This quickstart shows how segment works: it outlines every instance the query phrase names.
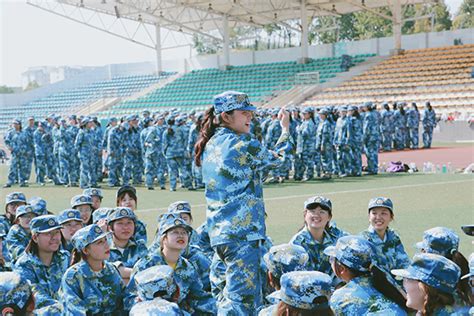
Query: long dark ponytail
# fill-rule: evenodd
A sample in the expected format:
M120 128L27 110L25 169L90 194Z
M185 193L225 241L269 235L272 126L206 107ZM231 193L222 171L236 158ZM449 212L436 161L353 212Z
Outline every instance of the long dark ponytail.
M202 120L201 128L199 134L199 138L195 145L195 162L197 166L201 166L201 156L204 150L207 143L214 134L215 130L218 126L217 118L215 114L213 105L207 109Z

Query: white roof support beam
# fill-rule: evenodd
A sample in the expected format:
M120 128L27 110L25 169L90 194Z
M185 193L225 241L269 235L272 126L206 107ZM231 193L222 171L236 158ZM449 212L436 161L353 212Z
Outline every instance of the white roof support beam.
M308 38L308 14L306 6L306 0L301 0L301 18L300 16L302 29L301 36L301 63L306 63L307 60L309 55L308 52L309 50L308 45L309 47Z
M401 50L401 46L402 24L402 8L400 0L393 0L392 7L391 6L393 18L392 22L394 41L394 52L396 53L400 51Z
M230 64L230 49L229 30L229 23L228 18L227 16L223 16L222 21L224 42L223 45L224 63L224 67L226 68L231 65Z
M156 46L156 66L157 74L159 75L161 74L163 70L162 63L162 59L161 40L161 28L159 24L157 23L155 26Z

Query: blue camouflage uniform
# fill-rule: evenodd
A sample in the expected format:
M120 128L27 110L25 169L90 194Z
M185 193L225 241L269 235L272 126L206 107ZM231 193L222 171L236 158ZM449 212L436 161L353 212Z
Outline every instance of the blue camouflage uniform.
M108 138L111 130L114 126L110 123L117 122L117 118L113 117L111 119L110 117L109 123L106 128L103 134L103 136L101 142L101 146L103 151L107 151L108 145ZM103 164L106 170L108 170L108 160L109 158L107 153L107 155L104 162L103 160Z
M3 257L9 266L10 257L9 250L8 252L6 241L6 237L8 233L12 226L15 219L15 213L11 219L7 216L7 213L0 215L0 233L2 236L2 251ZM18 206L19 205L23 205L27 203L25 195L21 192L12 192L7 194L5 200L5 212L6 212L8 205L14 203Z
M262 251L260 244L266 238L264 214L264 205L261 175L265 168L281 166L284 160L276 156L270 151L262 147L259 141L246 134L239 135L226 127L218 127L206 145L202 158L203 180L206 186L207 218L207 224L211 245L225 264L226 272L226 279L224 293L224 299L218 303L219 313L225 314L230 313L252 315L256 313L256 308L262 304L260 270ZM214 110L216 115L233 110L245 110L252 111L256 110L249 102L246 94L230 91L214 97ZM282 133L276 147L276 152L283 151L290 151L292 147L288 133Z
M58 221L60 225L66 224L67 222L74 221L80 222L83 226L83 220L82 220L80 211L73 209L65 209L58 214ZM73 248L74 248L71 241L64 240L62 247L62 248L70 253L72 253ZM94 211L94 215L98 212L96 211L98 210Z
M9 253L9 257L11 258L11 262L15 263L19 257L24 251L27 246L29 241L31 237L31 233L18 224L14 224L10 229L5 240L6 247ZM17 220L21 216L28 214L34 214L34 216L42 215L37 208L30 205L23 205L17 208L16 215Z
M419 281L443 293L452 295L455 293L457 283L461 275L461 271L458 265L442 256L437 254L429 253L422 253L414 256L411 264L404 269L395 269L391 271L393 275L400 277ZM444 316L471 315L468 311L468 307L458 307L451 305L444 305L438 304L442 306L437 306L431 315L438 316Z
M352 173L352 161L351 150L349 144L349 138L351 126L350 127L351 122L350 118L346 115L347 111L347 107L341 107L339 110L342 114L338 119L336 123L334 135L334 143L336 147L336 161L338 165L339 176L344 176Z
M112 240L110 247L110 257L108 261L118 266L124 265L123 266L128 268L132 268L138 260L146 255L148 251L145 241L141 239L136 241L132 236L129 240L126 246L122 249L118 249ZM130 208L122 207L118 207L108 212L107 217L107 222L110 228L113 222L122 218L130 218L136 223L137 219L135 214Z
M4 309L3 306L12 306L16 307L21 310L25 308L30 301L31 303L32 294L31 287L27 280L16 272L0 272L0 308ZM10 314L13 315L13 310L11 310ZM8 309L4 310L8 312Z
M390 109L384 109L381 113L381 123L382 149L385 151L391 151L392 149L393 134L394 130L393 124L393 111L390 111Z
M74 147L74 143L75 139L72 138L67 126L64 124L62 124L59 129L58 138L59 145L58 146L58 150L59 168L60 172L59 174L61 182L67 185L71 185L75 182L73 180L74 166L73 153L75 152Z
M204 291L200 278L194 265L182 256L180 256L174 268L174 278L179 290L178 305L191 313L211 313L215 314L216 311L215 300L210 293ZM137 290L137 284L135 279L139 272L154 266L161 265L167 265L166 260L161 251L150 252L137 262L133 269L130 281L127 287L127 296L125 300L125 306L128 311L135 304L138 293ZM184 221L175 214L167 213L160 219L159 236L164 236L168 230L177 227L185 228L190 233L191 227L187 225Z
M35 161L36 159L36 182L39 184L44 184L45 180L44 179L46 175L47 166L46 161L46 149L47 151L45 140L44 140L46 133L38 128L34 133ZM44 124L42 121L38 124Z
M387 228L383 241L371 225L368 229L360 233L361 236L369 242L376 257L376 262L378 267L388 272L393 269L398 269L407 267L410 263L410 260L405 250L398 234L394 230ZM393 212L393 204L390 199L382 197L378 197L370 200L369 205L369 210L376 207L384 207Z
M290 243L303 247L309 253L309 264L312 270L319 271L331 275L333 274L328 256L324 254L324 251L327 247L335 245L338 239L349 234L336 227L335 223L330 222L324 232L322 244L313 238L306 224L305 227L290 239ZM305 209L314 208L319 205L324 209L328 209L332 211L332 204L330 200L321 196L314 196L305 201Z
M80 169L80 163L79 159L78 152L74 144L75 140L80 129L76 126L72 124L67 127L68 137L68 138L72 140L71 146L70 159L70 163L72 166L70 167L71 173L70 172L71 181L74 186L79 182L80 174L79 175ZM69 119L75 119L75 115L71 115Z
M163 142L163 153L167 161L170 185L170 190L175 191L177 184L177 178L181 175L183 181L182 185L187 188L191 187L191 182L190 175L188 174L184 159L186 149L185 145L187 141L187 135L184 134L182 128L173 125L169 127L169 129L165 130L162 138Z
M378 152L380 145L380 127L377 121L374 110L370 110L364 117L363 128L363 136L364 148L367 159L367 170L369 174L378 174Z
M276 117L279 111L279 109L273 109L272 111L272 115L273 117L268 127L268 129L265 138L265 146L269 149L270 149L274 148L275 144L276 144L281 134L282 129L280 125L280 122ZM275 180L279 177L284 175L281 167L279 168L275 168L270 171L274 179Z
M31 283L32 288L35 298L35 308L41 308L55 304L59 304L59 291L61 283L61 278L69 266L70 257L68 252L63 250L59 250L54 253L50 266L46 266L37 255L31 252L25 252L20 256L15 265L14 270L21 275ZM51 232L49 231L60 229L61 227L57 219L54 215L44 215L32 219L30 226L33 234Z
M344 286L334 291L329 301L331 308L336 315L366 315L370 313L374 313L382 315L406 315L406 312L396 304L385 297L373 287L369 275L363 274L353 278ZM356 271L363 273L369 273L373 255L370 244L362 238L357 236L346 236L340 238L335 246L331 246L325 249L325 254L336 259L340 263Z
M151 126L144 130L145 134L143 146L143 150L145 158L145 166L146 186L149 188L153 187L154 179L157 179L161 188L164 188L165 184L164 170L163 161L160 156L162 156L162 143L161 134L159 128L155 126Z
M120 179L122 175L123 164L124 146L125 146L124 141L125 134L129 128L129 124L126 122L112 128L109 133L108 137L107 146L107 150L108 184L110 186L120 186Z
M45 146L45 151L46 173L47 177L51 180L56 184L60 184L58 177L56 168L57 166L57 161L54 150L53 127L53 125L45 122L46 126L45 131L45 135L43 135L44 142ZM51 119L52 117L54 122L54 116L49 116Z
M352 162L352 168L351 168L353 176L361 176L362 172L362 158L361 154L362 152L363 140L362 119L355 115L347 114L350 118L349 141L349 145L351 150ZM358 107L354 106L349 106L348 109L350 111L356 111Z
M140 184L142 181L142 176L141 172L142 168L142 164L140 137L140 133L138 129L132 126L130 126L128 130L125 131L123 139L124 152L123 175L123 184L129 184L129 182L132 178L134 184ZM127 117L127 121L130 122L136 119L136 115L131 115Z
M407 111L407 127L409 143L410 143L412 149L414 149L418 148L419 133L419 123L420 119L418 111L412 108L408 110Z
M324 114L327 116L325 120L322 120L319 124L317 128L316 143L316 151L320 152L321 156L322 171L326 177L330 176L332 172L333 166L333 133L331 123L328 117L329 113L326 109L322 109L318 114Z
M98 272L93 271L85 259L67 269L62 279L60 292L61 302L64 307L64 315L86 315L86 313L108 315L119 315L123 310L124 285L120 275L115 266L107 261L104 261L102 270ZM73 241L74 247L82 252L86 246L103 238L107 238L110 233L104 233L99 226L92 224L81 229L76 232L73 237Z
M302 179L306 170L306 179L312 179L314 176L314 156L316 152L316 126L313 120L311 118L307 120L304 120L301 124L297 129L297 142L296 153L298 162L302 165L300 169L294 171L299 173L296 174L297 179ZM302 113L308 113L312 112L312 109L305 108Z
M34 126L28 126L24 128L24 131L26 135L27 147L27 167L26 172L25 179L29 179L31 175L32 166L34 161L35 156L34 151L34 140L33 135L36 129L37 128L33 125ZM34 118L29 116L28 120L34 120Z
M406 144L405 141L405 134L406 124L405 115L401 113L404 110L401 110L402 105L398 103L398 108L394 111L393 118L393 125L395 130L394 137L393 142L394 140L394 148L398 150L402 150L404 149Z
M95 164L94 159L95 159L93 147L96 146L93 131L87 127L83 127L78 133L75 142L75 146L78 152L80 163L80 188L97 187L96 178ZM89 119L85 118L81 124L88 124Z
M195 163L195 152L194 148L199 136L199 131L197 126L195 122L191 128L189 132L188 140L187 151L192 159L192 170L193 182L195 188L204 188L204 185L202 181L202 171L201 167L197 166Z
M434 110L435 109L428 110L428 108L425 108L423 117L422 121L423 127L423 143L424 148L429 148L431 147L433 131L436 126L436 114Z
M26 185L26 177L28 170L28 165L27 154L28 150L27 145L28 141L28 137L26 133L22 131L17 131L13 129L6 134L4 139L7 147L11 153L11 159L7 182L7 185L10 186L17 182L22 186ZM22 123L18 120L15 120L14 123L19 125Z

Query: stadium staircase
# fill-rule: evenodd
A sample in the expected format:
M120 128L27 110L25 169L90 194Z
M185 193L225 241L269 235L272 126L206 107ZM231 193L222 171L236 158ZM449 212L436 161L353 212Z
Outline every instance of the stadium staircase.
M384 102L416 102L423 108L425 101L430 101L433 106L442 112L463 111L473 111L474 103L474 78L471 78L471 73L474 66L474 45L466 45L452 46L426 49L408 50L401 55L393 56L337 87L330 87L314 95L302 104L306 106L314 106L319 107L331 105L360 104L367 101Z
M50 114L64 115L81 112L88 113L92 113L92 104L98 110L103 108L99 107L100 103L111 105L110 99L117 98L123 98L134 94L152 85L154 85L174 74L175 73L164 73L160 76L152 75L141 75L121 77L116 77L109 80L97 82L91 84L57 93L48 96L16 107L7 107L0 109L0 133L6 130L14 118L18 118L24 120L29 116L34 116L41 119ZM105 99L110 101L106 102L97 102Z
M214 96L226 90L234 90L246 92L254 104L260 105L275 91L287 91L295 86L295 74L306 72L319 72L320 82L325 82L333 78L342 71L340 67L341 62L340 58L326 58L316 59L306 64L298 64L294 62L280 62L239 66L234 66L227 70L221 70L213 68L192 71L156 90L135 100L124 101L108 110L97 114L101 117L116 116L139 112L144 109L154 111L175 108L183 110L202 110L209 106ZM353 56L353 62L357 64L363 62L374 54L365 54Z

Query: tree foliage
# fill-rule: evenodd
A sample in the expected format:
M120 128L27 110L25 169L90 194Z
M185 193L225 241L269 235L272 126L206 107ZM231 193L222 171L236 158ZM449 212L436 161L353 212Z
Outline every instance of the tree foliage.
M473 28L474 26L474 0L464 0L459 9L459 10L456 15L453 22L453 28L456 29L469 28Z
M0 94L10 94L14 93L14 90L12 88L5 85L1 86L0 87Z

